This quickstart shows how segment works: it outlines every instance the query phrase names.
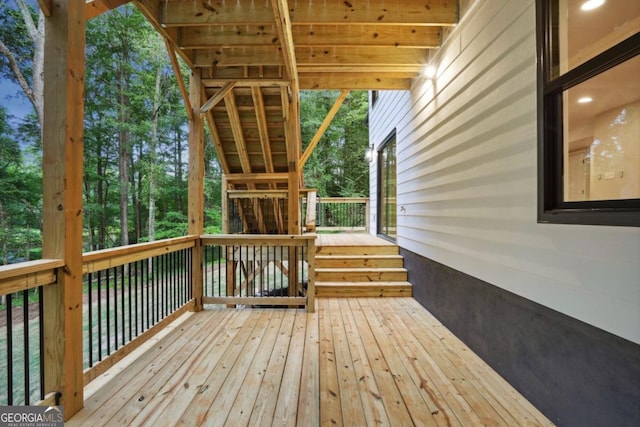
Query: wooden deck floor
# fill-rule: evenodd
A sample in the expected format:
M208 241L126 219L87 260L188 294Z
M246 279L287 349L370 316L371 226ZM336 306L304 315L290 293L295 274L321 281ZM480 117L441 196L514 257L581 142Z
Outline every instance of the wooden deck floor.
M320 233L317 234L316 245L317 247L328 246L395 246L395 243L367 233L346 233L324 234Z
M449 426L501 425L506 426L547 425L552 424L412 298L319 298L317 313L288 309L231 309L209 310L191 315L132 362L114 368L94 384L88 386L85 407L67 426L178 425L294 425L303 426L326 425L362 426L369 425L406 426L410 425Z

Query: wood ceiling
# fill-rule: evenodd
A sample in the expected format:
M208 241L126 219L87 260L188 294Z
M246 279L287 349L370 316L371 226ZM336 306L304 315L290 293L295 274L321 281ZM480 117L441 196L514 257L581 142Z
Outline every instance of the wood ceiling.
M288 0L137 0L136 4L193 71L200 73L205 100L211 100L209 123L218 139L216 143L225 173L265 173L289 171L291 156L301 156L301 144L288 144L286 140L299 134L299 118L289 117L290 102L297 104L299 89L336 89L365 90L408 89L411 81L421 70L428 58L429 50L439 47L444 28L455 25L458 20L458 2L454 0ZM286 130L286 119L298 120L297 129Z

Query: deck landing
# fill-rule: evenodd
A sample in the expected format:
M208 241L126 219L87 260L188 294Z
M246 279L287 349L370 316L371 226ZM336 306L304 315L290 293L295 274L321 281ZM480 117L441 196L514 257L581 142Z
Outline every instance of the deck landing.
M546 418L445 328L412 298L323 298L318 300L318 312L313 314L291 309L231 309L209 310L191 315L148 350L124 367L115 367L93 385L88 385L85 408L68 422L67 426L110 425L300 425L459 425L552 425Z

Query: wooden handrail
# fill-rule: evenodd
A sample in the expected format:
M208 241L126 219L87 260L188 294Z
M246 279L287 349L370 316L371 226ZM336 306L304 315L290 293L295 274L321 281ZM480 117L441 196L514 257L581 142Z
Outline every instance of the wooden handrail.
M83 274L85 274L122 265L156 256L173 252L195 246L198 236L186 236L175 238L108 249L90 252L83 254Z
M64 266L64 261L57 259L43 259L0 266L0 295L5 295L40 286L56 283L56 269Z

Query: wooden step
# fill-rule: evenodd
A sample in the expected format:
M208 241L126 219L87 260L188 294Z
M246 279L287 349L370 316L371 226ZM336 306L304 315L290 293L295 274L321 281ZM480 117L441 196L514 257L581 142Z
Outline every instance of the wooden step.
M409 282L403 281L379 282L333 282L328 281L324 282L316 282L316 297L408 297L412 296L412 286Z
M341 281L348 282L360 282L403 281L407 281L407 270L403 268L315 268L315 276L316 282L320 281L337 282Z
M368 246L346 245L341 245L335 246L320 246L317 248L316 255L399 255L399 248L394 245L378 245Z
M369 267L380 268L403 268L403 257L400 255L316 255L316 268L365 268Z

